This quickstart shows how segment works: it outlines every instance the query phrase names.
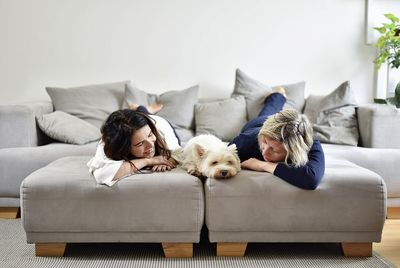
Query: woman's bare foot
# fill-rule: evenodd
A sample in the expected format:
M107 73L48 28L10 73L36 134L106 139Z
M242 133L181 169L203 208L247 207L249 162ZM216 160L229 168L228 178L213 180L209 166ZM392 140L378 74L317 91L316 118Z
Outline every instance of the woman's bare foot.
M161 110L163 108L163 104L158 103L154 103L147 106L146 107L149 113L155 114ZM130 109L136 111L140 105L135 103L131 103L128 105Z
M135 103L132 103L128 104L128 105L131 110L132 110L136 111L139 106L139 105Z
M163 104L159 103L154 103L152 104L151 104L147 106L146 107L149 112L153 114L155 114L160 111L163 107Z
M277 87L272 90L274 93L279 93L286 97L287 97L285 88L281 86Z
M268 97L273 93L278 93L282 94L285 98L287 98L286 91L284 87L280 86L278 87L276 87L272 89L272 92L268 93L265 98L264 101L265 102Z

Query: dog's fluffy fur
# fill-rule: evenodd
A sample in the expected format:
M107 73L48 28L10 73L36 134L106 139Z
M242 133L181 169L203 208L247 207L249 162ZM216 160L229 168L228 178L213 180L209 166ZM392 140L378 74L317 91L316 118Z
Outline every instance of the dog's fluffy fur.
M206 177L218 179L226 179L235 176L241 169L240 160L237 154L237 149L235 144L228 146L223 143L219 138L209 134L205 134L194 137L188 141L188 142L182 150L182 167L187 170L191 174L200 177Z

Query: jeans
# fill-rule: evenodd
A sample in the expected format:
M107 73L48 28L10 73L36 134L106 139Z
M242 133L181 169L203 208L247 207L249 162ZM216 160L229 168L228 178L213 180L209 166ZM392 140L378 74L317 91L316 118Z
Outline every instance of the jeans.
M246 123L242 129L240 134L234 138L230 144L236 144L237 149L239 157L242 162L250 158L256 158L262 160L264 160L260 152L257 137L260 129L268 117L277 113L281 111L286 101L286 99L282 94L278 93L273 93L265 98L263 107L258 116Z
M251 120L245 124L241 131L242 132L248 129L256 127L261 127L268 117L277 113L281 111L286 101L286 99L282 94L278 93L273 93L266 97L262 110L259 113L257 117Z

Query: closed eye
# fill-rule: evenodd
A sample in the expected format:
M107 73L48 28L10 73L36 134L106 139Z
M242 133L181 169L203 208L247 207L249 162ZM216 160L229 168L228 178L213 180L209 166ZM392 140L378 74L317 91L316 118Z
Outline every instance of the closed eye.
M219 163L217 161L213 161L213 162L210 164L214 166L215 165Z
M233 163L233 161L227 161L228 165L232 165Z
M133 146L139 147L143 145L144 143L145 142L140 142L136 144Z

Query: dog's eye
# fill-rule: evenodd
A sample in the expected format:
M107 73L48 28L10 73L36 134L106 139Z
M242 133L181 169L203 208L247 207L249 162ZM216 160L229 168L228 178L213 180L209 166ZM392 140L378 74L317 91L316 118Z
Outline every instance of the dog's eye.
M234 163L231 161L227 161L228 165L232 165Z
M210 164L213 165L217 165L219 163L216 161L214 161Z

